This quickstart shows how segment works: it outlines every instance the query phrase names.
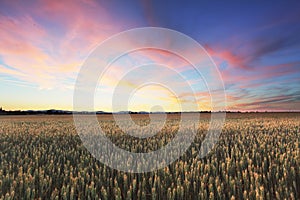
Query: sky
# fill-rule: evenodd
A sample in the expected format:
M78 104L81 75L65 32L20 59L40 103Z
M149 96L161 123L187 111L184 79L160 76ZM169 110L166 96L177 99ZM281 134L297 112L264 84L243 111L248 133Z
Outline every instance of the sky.
M225 90L227 110L252 111L293 111L300 110L300 1L251 1L243 2L233 1L229 2L195 1L146 1L99 1L87 0L61 1L57 0L39 1L19 1L1 0L0 5L0 105L6 110L32 110L55 109L72 110L74 87L78 73L91 52L101 43L115 34L135 28L148 27L160 27L175 30L187 35L203 46L215 63L221 75ZM121 107L112 108L112 101L118 99L114 94L114 88L121 83L121 91L127 91L128 87L135 91L128 102L127 109L137 111L147 111L163 107L165 111L193 110L196 104L198 110L210 110L212 106L209 90L205 86L203 78L196 76L189 63L169 52L164 52L151 49L146 49L123 56L114 63L99 82L95 94L94 109L108 111L125 109ZM135 84L153 74L157 74L158 80L164 81L165 85L145 85L141 87ZM157 65L129 74L125 80L121 79L134 64L159 63L161 68ZM186 83L192 85L194 93L186 89ZM170 71L163 69L163 65L175 70L175 75ZM176 96L169 86L177 89Z

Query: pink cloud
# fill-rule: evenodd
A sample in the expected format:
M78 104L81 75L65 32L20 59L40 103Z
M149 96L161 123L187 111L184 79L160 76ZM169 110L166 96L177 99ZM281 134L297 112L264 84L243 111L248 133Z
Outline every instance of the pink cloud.
M204 46L209 55L211 56L218 62L215 62L219 65L224 61L226 61L228 64L230 68L236 68L245 70L249 70L250 69L248 65L247 65L248 60L244 57L238 54L235 54L231 51L227 49L223 49L219 48L220 49L214 49L208 45L206 45Z
M122 20L116 22L111 20L109 14L99 4L94 1L64 1L64 2L53 0L55 1L40 1L34 4L26 5L21 9L20 5L13 2L6 3L14 9L18 11L18 15L13 17L0 15L0 36L2 39L0 45L0 54L4 65L0 65L0 73L12 76L21 80L36 84L41 88L46 88L65 87L65 80L75 79L79 68L83 63L85 58L96 45L114 33L120 31L118 24L122 23ZM54 26L48 26L43 23L50 23ZM62 77L61 80L56 77ZM57 30L60 34L56 34Z
M25 55L32 56L45 57L46 55L40 51L40 49L35 45L39 45L42 41L40 39L46 37L46 31L35 22L30 16L26 16L20 19L16 20L16 19L0 15L0 36L2 40L0 44L0 51L1 55L13 54L16 55L22 55L27 54Z
M299 66L300 62L289 62L291 63L276 64L278 65L263 66L249 72L241 71L235 71L231 69L227 69L222 71L222 76L226 84L234 84L238 85L242 88L258 87L264 85L263 81L276 77L279 77L295 73L299 72L298 71L297 66ZM261 81L259 82L257 84L257 81Z

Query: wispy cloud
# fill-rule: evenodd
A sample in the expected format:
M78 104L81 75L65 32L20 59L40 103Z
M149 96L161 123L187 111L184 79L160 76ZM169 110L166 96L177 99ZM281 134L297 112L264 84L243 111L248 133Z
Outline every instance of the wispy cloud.
M23 13L19 13L19 16L0 15L0 37L3 38L0 44L0 52L2 63L0 67L0 73L15 77L21 80L36 84L41 88L51 88L64 87L66 80L75 79L79 68L88 54L99 42L105 39L114 32L118 31L115 21L113 25L104 9L99 6L96 2L90 1L67 1L63 2L54 0L56 1L44 1L24 7ZM14 9L18 10L17 6L9 9ZM8 3L8 6L15 6Z

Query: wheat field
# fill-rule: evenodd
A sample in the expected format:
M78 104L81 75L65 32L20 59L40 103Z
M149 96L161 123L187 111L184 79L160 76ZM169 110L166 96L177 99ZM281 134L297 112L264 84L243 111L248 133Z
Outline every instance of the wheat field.
M299 156L300 138L300 113L229 113L226 117L226 122L218 142L212 152L204 158L198 158L198 151L208 128L210 114L201 114L200 121L194 123L197 130L197 136L188 150L177 160L167 167L147 173L126 173L109 168L94 158L83 145L77 133L71 115L53 116L46 115L34 116L0 116L0 199L148 199L300 199L300 160ZM139 139L130 137L116 126L111 115L98 115L99 123L111 141L119 147L132 152L149 152L160 148L168 143L175 136L179 123L179 115L169 115L163 129L153 137L146 139ZM132 115L133 120L141 126L149 123L149 115Z

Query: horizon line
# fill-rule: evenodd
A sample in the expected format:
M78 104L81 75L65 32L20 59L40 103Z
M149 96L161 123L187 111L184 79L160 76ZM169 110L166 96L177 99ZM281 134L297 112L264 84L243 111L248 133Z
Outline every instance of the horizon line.
M0 107L0 113L3 112L26 112L30 113L37 112L42 112L57 113L61 112L66 114L69 113L90 113L117 114L127 113L134 114L141 114L160 113L193 113L197 112L201 113L216 113L220 112L245 113L263 113L268 112L279 113L286 112L291 113L300 112L300 110L227 110L213 111L209 110L191 111L141 111L134 111L130 110L118 111L102 111L104 110L90 111L85 110L79 111L72 110L54 109L39 109L35 110L31 109L27 110L6 110L2 108L4 107Z

